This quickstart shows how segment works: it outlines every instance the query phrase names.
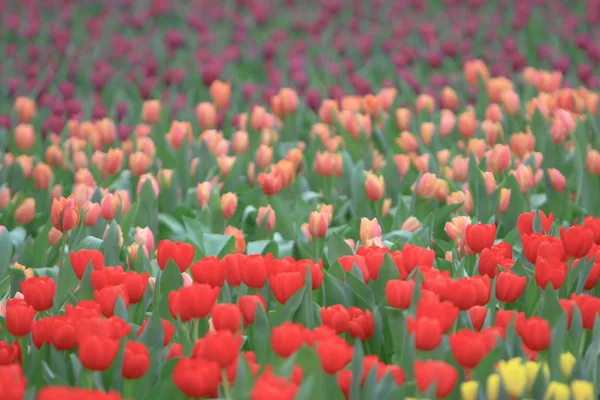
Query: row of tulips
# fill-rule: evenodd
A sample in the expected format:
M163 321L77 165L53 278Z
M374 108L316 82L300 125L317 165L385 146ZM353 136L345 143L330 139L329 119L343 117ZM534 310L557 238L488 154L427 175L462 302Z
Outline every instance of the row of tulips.
M451 260L436 259L434 251L409 244L395 250L377 246L358 247L355 251L336 234L328 240L326 262L258 255L231 254L223 257L199 257L193 244L163 240L158 243L156 255L127 268L106 265L105 253L92 248L73 251L61 260L59 277L45 277L16 263L11 269L10 291L16 293L7 301L2 326L7 342L1 342L2 392L17 400L45 385L36 398L54 398L61 393L86 393L64 387L64 383L95 389L95 396L149 398L153 396L224 397L235 398L248 390L251 398L308 398L322 390L352 398L359 393L370 396L404 396L425 395L497 398L501 396L594 399L596 347L600 300L594 296L600 264L594 262L599 244L600 220L589 216L582 226L561 227L558 239L552 214L524 213L518 219L521 252L515 259L511 243L496 240L496 225L468 224L460 234L458 251L446 257ZM147 389L153 385L160 387L151 394Z

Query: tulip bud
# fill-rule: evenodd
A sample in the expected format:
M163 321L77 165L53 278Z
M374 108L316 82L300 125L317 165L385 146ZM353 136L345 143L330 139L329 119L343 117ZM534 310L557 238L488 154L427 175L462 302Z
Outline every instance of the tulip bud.
M597 150L593 149L589 149L586 156L586 167L589 173L593 175L600 175L600 154Z
M121 207L120 201L120 197L112 193L108 193L102 198L101 203L101 209L100 213L103 219L109 222L113 220L116 216L119 211L120 205Z
M15 209L14 216L15 220L18 224L25 225L29 223L34 219L36 211L35 208L36 203L34 198L27 198Z
M151 158L144 152L139 151L131 154L129 160L129 168L131 172L134 176L141 176L147 170L151 163Z
M435 108L435 101L433 97L427 94L420 94L417 98L416 100L415 107L417 114L420 114L422 111L426 111L427 113L432 114Z
M99 204L88 201L83 208L84 218L84 226L88 227L95 226L100 215L101 208Z
M134 240L140 245L145 247L149 253L153 251L155 245L155 241L154 236L152 230L148 227L143 228L139 227L136 227L135 235L134 236Z
M401 231L402 230L410 232L414 232L422 227L422 223L415 217L413 216L409 216L403 223L401 227Z
M229 105L231 94L231 84L223 82L219 80L214 80L210 86L209 91L214 104L218 108L223 108Z
M215 127L216 123L217 113L216 115L216 110L213 104L206 102L201 102L196 107L196 114L200 127L204 130L209 129Z
M433 123L429 122L425 122L421 124L420 133L422 141L425 146L430 146L432 141L432 139L435 133L435 126Z
M123 233L120 225L117 224L116 226L118 231L118 246L121 247L123 246L123 240L124 242ZM111 225L109 224L108 224L105 229L103 234L102 239L105 240L107 234L110 229Z
M11 193L10 188L6 187L5 187L1 189L0 190L0 210L4 209L9 203L11 198Z
M455 91L450 87L447 86L443 88L440 99L441 105L444 109L447 109L452 111L456 111L460 105L460 101Z
M391 208L392 203L392 199L389 198L385 198L387 199L384 199L382 207L382 217L386 217L388 215Z
M221 156L217 157L217 164L221 173L224 179L228 177L235 162L236 158L235 156L231 157L225 156Z
M170 188L172 184L173 170L169 169L160 169L157 174L157 179L160 187L163 188L169 189Z
M400 177L404 177L408 172L410 168L410 163L411 161L409 156L404 154L396 154L398 155L394 155L394 160Z
M161 108L161 104L159 100L148 100L144 102L142 110L142 118L147 124L152 125L157 124L160 119Z
M48 234L48 242L50 246L54 247L62 237L63 233L55 228L53 227L52 227Z
M366 172L365 187L366 195L369 200L374 202L378 201L382 198L385 193L385 182L383 176L377 176L371 172Z
M15 99L14 108L18 114L18 118L21 123L29 123L33 118L36 112L36 106L35 101L29 98L20 96Z
M437 182L437 178L435 174L427 172L422 176L416 189L416 196L426 198L435 196ZM415 189L413 183L413 192Z
M411 119L411 113L409 109L405 108L400 108L396 110L396 122L398 127L400 131L406 131L410 130L411 124L410 125Z
M509 206L511 197L511 189L503 188L500 191L499 204L499 206L498 210L499 214L503 214Z
M237 209L238 201L237 195L231 192L229 192L222 195L220 201L223 216L226 220L232 217Z
M54 198L51 210L51 218L54 228L64 233L74 228L79 222L80 217L77 206L73 197L70 196L67 198L62 197L59 199Z
M224 235L230 235L234 236L235 240L235 244L234 253L239 254L243 254L246 249L246 244L243 231L233 226L227 226L224 231Z
M311 244L312 244L312 236L309 231L309 224L307 223L303 223L300 228L308 243Z
M36 135L33 126L26 124L20 124L16 126L14 134L15 143L18 149L23 152L28 152L32 148L35 143Z
M474 60L470 60L465 62L463 69L464 76L468 83L473 86L478 86L479 81L481 78L484 82L488 80L490 75L488 68L482 60L476 59Z
M439 128L439 137L446 137L451 134L453 130L456 123L456 118L453 112L449 110L445 109L441 111L441 114Z
M199 203L201 208L203 209L207 206L210 199L211 194L212 190L212 182L208 181L204 181L206 182L198 183L196 191L197 197Z
M262 131L266 127L268 123L267 118L267 112L263 107L259 106L255 106L252 110L250 117L250 127L253 131L258 132ZM241 127L245 129L245 126Z
M333 100L327 99L323 101L319 109L319 116L322 121L327 124L331 125L337 116L339 111L337 102Z
M183 272L182 275L183 283L183 287L191 287L193 284L193 280L191 276L186 272Z
M408 153L415 153L418 151L419 147L417 140L413 134L407 131L404 131L400 133L400 135L395 141L398 146L403 152Z
M273 148L267 145L261 144L256 153L256 164L259 168L264 169L269 165L270 165L273 159Z
M235 154L241 154L245 153L248 149L249 145L249 136L247 132L242 130L237 130L233 136L232 143L232 149Z
M556 192L562 192L565 190L567 183L566 184L566 179L562 173L558 170L554 168L551 168L547 170L550 181L553 188Z
M394 88L389 87L387 88L382 88L379 93L378 96L379 100L384 111L389 112L394 102L394 100L397 94L397 90Z
M382 231L377 219L376 217L371 220L364 218L361 218L360 231L360 239L362 243L366 246L370 246L377 245L383 248L382 237Z
M497 186L497 185L494 174L491 172L485 171L487 172L482 172L483 177L486 188L486 191L488 195L492 195L492 193L496 190Z
M520 100L519 96L514 90L509 90L502 93L501 100L502 105L504 108L507 114L513 116L517 114L520 110Z
M309 216L308 231L312 237L320 238L324 237L328 229L329 221L326 215L317 211L312 211Z
M447 221L445 225L444 229L446 233L450 239L457 242L461 240L464 236L466 231L466 226L470 225L471 221L470 217L466 216L459 216L451 219L451 221Z
M156 277L149 277L148 282L148 286L150 289L152 293L154 293L156 282Z
M122 190L117 190L113 193L120 199L120 203L121 211L122 215L126 215L129 209L130 209L131 203L130 196L128 191L124 189L120 189Z
M157 181L152 174L147 173L140 176L140 178L138 181L137 188L136 190L137 196L140 196L143 187L146 182L150 182L156 200L159 194L159 185Z
M268 206L259 208L256 222L258 226L265 226L266 230L270 232L275 228L276 222L276 214L269 204Z
M468 111L464 111L466 112L461 113L458 119L458 127L460 135L465 138L470 138L474 137L477 131L477 127L478 123L475 116L474 112Z
M37 189L42 190L48 190L52 176L52 169L48 165L43 162L39 162L36 166L33 171L34 184Z

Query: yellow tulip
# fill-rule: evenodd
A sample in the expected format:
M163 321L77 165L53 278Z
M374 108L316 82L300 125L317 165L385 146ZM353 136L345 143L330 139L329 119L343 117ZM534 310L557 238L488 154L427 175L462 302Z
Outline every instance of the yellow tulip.
M499 372L506 391L510 396L517 397L521 397L527 385L527 369L523 363L521 358L514 358L507 361L500 361L498 365Z
M478 396L479 383L476 381L467 381L462 383L460 387L461 393L461 399L464 400L476 400Z
M500 380L500 376L497 374L493 374L488 376L487 380L486 391L487 399L490 400L497 400L499 396Z
M560 365L563 377L567 380L569 378L576 362L576 357L575 359L574 355L569 352L566 352L560 355Z
M595 400L594 391L594 387L593 383L587 381L579 380L573 380L571 383L571 389L573 400Z
M543 400L570 400L570 393L569 386L563 383L552 381L548 386Z

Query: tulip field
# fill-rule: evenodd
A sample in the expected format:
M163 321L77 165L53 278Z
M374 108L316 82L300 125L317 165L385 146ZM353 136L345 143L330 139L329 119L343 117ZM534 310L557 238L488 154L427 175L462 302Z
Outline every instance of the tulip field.
M600 389L600 1L518 0L295 0L80 0L0 1L0 400L136 399L318 400L477 399L596 400Z

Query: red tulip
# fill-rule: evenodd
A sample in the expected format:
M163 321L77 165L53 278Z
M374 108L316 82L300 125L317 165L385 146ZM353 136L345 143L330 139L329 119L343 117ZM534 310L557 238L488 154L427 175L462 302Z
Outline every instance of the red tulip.
M71 252L70 257L71 265L78 279L81 280L87 267L90 262L94 270L101 270L104 266L104 257L103 253L97 250L91 250L83 249L76 252Z
M266 282L267 276L267 272L262 258L255 258L247 257L241 266L242 274L242 280L249 288L258 289L262 288Z
M338 336L334 336L317 342L316 352L320 359L323 370L328 374L334 374L338 372L348 364L352 360L353 354L353 347L344 339Z
M478 270L480 275L487 275L491 278L493 278L497 275L499 266L505 269L509 269L514 265L514 261L512 259L512 248L508 243L502 242L497 245L483 249L479 258Z
M90 335L80 340L78 351L78 356L83 366L92 371L104 371L108 369L117 355L119 348L119 341L108 337Z
M169 305L169 310L173 318L179 317L181 321L186 322L192 319L204 318L209 314L219 295L220 291L218 287L213 287L206 285L193 283L191 287L183 287L175 291L170 292L168 301Z
M350 314L348 310L342 304L337 304L329 307L321 307L321 312L320 312L323 325L331 328L335 330L336 334L340 334L345 332L348 330L350 323Z
M576 301L575 303L580 311L582 316L583 329L593 329L595 321L596 316L600 314L600 299L597 298L591 295L583 294L577 295L579 296L572 295L571 299Z
M216 331L227 330L234 332L238 331L241 323L241 313L239 307L235 304L215 304L212 309L212 322L214 327Z
M271 335L271 346L274 352L281 357L287 358L300 349L305 339L306 328L302 325L290 322L285 322L281 325L273 328Z
M566 253L573 257L578 258L584 257L588 252L594 242L594 233L592 230L581 227L578 225L574 225L567 229L563 227L560 228L560 236Z
M91 274L91 278L92 286L94 290L98 291L106 287L115 286L123 284L125 279L124 269L120 266L114 267L105 267L100 270L94 270Z
M124 285L118 285L116 286L107 286L100 290L94 291L94 298L101 308L101 312L104 316L109 317L113 315L118 298L120 297L124 303L125 307L129 307L129 299Z
M65 308L66 316L70 318L74 323L82 319L86 319L100 316L100 305L96 302L92 300L84 300L78 302L75 306L67 304Z
M349 255L338 258L338 261L345 272L351 272L355 264L360 271L363 277L365 283L369 282L370 278L370 274L366 264L365 257L358 255Z
M543 289L550 283L555 290L562 286L566 278L568 270L568 267L566 263L554 257L550 257L546 259L538 258L535 265L535 279L538 286Z
M20 285L25 301L33 307L36 311L40 312L48 310L52 307L56 288L55 282L52 278L44 277L35 277L22 281Z
M303 275L297 272L288 272L275 275L269 275L269 282L272 292L279 303L284 304L297 292L303 287L305 281Z
M590 215L585 218L583 224L582 223L582 228L587 229L592 231L594 236L594 240L595 244L600 245L600 219Z
M406 310L410 307L413 295L414 285L414 281L391 280L386 283L386 298L390 307Z
M458 317L459 309L449 302L445 301L440 301L436 299L429 299L427 300L422 300L418 303L416 311L416 319L425 318L425 317L429 318L438 319L442 333L446 333L452 326Z
M242 281L242 268L244 263L246 259L246 255L242 254L227 254L224 258L220 260L221 268L224 271L226 280L231 287L239 287ZM266 281L266 274L265 279Z
M28 304L25 300L15 298L13 299L8 299L6 306L5 322L8 332L15 337L22 337L28 335L31 330L33 319L35 316L36 312L33 307Z
M425 361L417 360L414 365L414 373L417 386L421 392L426 392L431 385L436 384L436 396L442 398L448 396L453 390L456 384L458 377L458 373L455 368L443 361Z
M533 223L535 216L535 212L525 212L520 215L517 222L517 228L521 235L529 234L534 233L533 228ZM547 216L543 211L538 211L540 216L542 228L542 232L547 234L550 230L554 219L553 213L551 213Z
M383 262L385 254L389 254L389 249L384 247L374 246L368 246L366 247L359 247L357 251L357 255L363 256L371 279L376 280L378 279L379 270Z
M35 346L39 349L45 344L50 345L52 343L57 350L65 351L73 349L77 344L77 333L74 325L68 317L64 316L56 316L52 317L47 317L33 322L31 332L32 340Z
M0 366L12 364L16 362L20 364L21 362L21 351L19 343L14 341L13 345L3 341L0 341Z
M451 302L462 311L467 310L477 304L477 289L470 278L462 278L451 282L447 288L446 295L447 300Z
M484 306L474 306L468 310L469 315L473 326L476 331L481 330L486 318L488 309Z
M174 343L169 350L167 357L168 360L175 358L183 357L184 355L183 349L180 343Z
M501 302L510 303L519 299L523 292L527 283L527 278L519 276L510 271L502 271L498 276L496 282L496 297Z
M0 392L2 395L2 399L11 400L19 400L24 399L27 386L27 381L19 364L12 364L10 365L4 365L0 366Z
M209 397L214 398L218 397L218 390L221 380L221 369L219 364L205 359L189 358L182 358L177 363L173 371L172 378L177 387L185 396L195 398Z
M273 399L284 400L293 400L298 392L299 387L296 383L292 382L285 378L281 378L272 374L274 373L265 372L255 382L250 395L250 400L269 400Z
M350 321L348 329L348 333L350 337L355 338L360 338L363 342L372 337L374 333L374 322L372 312L369 310L364 310L364 311L357 307L350 307L348 310L350 314Z
M266 310L266 304L262 296L258 294L259 295L249 295L241 296L238 300L238 305L243 317L245 327L254 322L255 315L256 313L257 307L262 306L263 309Z
M138 379L144 376L150 366L150 355L147 347L142 343L128 341L125 346L124 356L121 375L124 379Z
M540 317L532 317L525 320L521 335L524 344L530 349L537 352L547 349L551 343L552 335L551 327L547 321Z
M475 368L479 363L496 345L496 336L491 336L484 332L475 332L468 329L463 329L454 333L449 336L451 350L458 364L467 369Z
M431 249L426 249L415 245L409 244L405 244L402 250L402 258L404 270L408 275L414 270L416 266L423 267L432 267L435 259L435 251Z
M493 224L471 224L466 227L465 235L466 245L475 253L480 253L484 249L492 246L494 242L496 234L496 226Z
M141 301L148 285L149 274L146 272L140 274L134 271L131 271L124 274L124 278L123 283L127 296L129 300L130 304L135 304Z
M438 320L425 317L414 320L416 319L410 318L408 320L408 332L414 334L415 342L415 348L422 351L430 351L435 349L440 345L442 338L442 334Z
M192 357L205 359L217 363L221 368L225 368L232 364L238 357L242 344L242 336L238 333L235 334L227 330L207 333L203 338L198 340L194 346Z
M167 240L163 240L158 244L157 255L157 261L161 270L165 269L170 258L178 267L181 272L185 272L193 261L195 253L195 249L194 246L187 243L179 242L174 242Z
M207 284L216 287L223 287L225 280L225 271L222 265L216 257L205 257L192 265L190 269L194 281L201 284Z

